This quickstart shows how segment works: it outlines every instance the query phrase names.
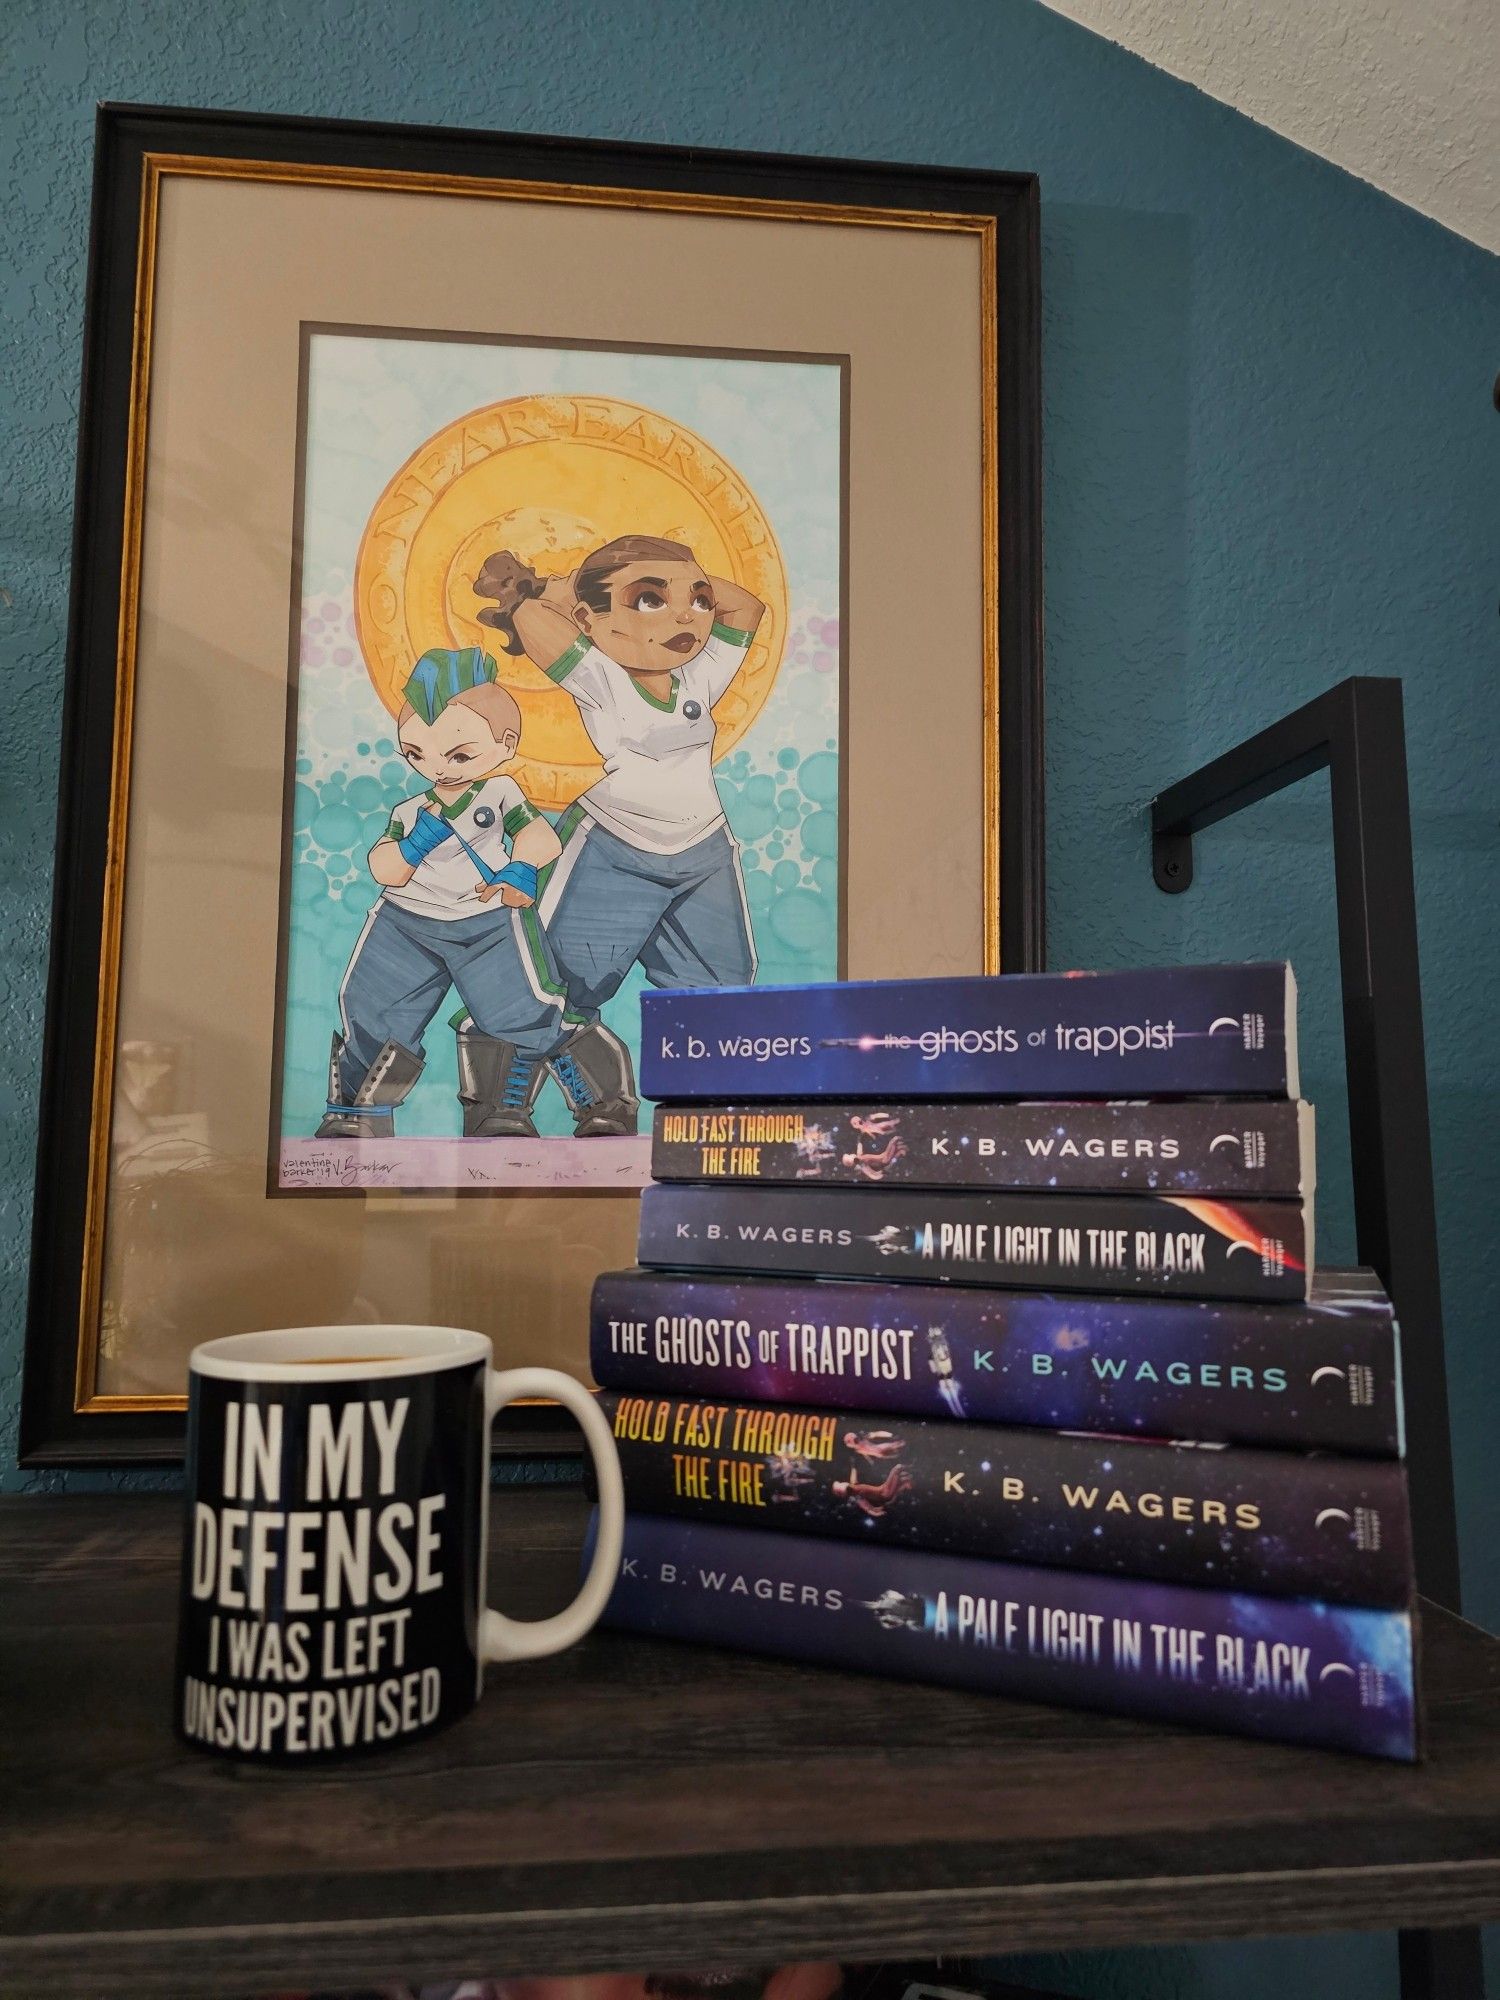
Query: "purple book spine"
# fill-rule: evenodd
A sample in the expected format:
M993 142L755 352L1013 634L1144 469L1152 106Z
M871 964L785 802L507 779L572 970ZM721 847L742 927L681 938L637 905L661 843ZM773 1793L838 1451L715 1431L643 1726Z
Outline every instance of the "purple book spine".
M1303 1200L1314 1191L1313 1107L1299 1101L1206 1099L1145 1102L1035 1102L869 1103L812 1098L798 1103L662 1104L655 1109L651 1174L658 1181L700 1181L760 1185L1007 1189L1044 1191L1126 1192Z
M1371 1272L1320 1272L1305 1304L1237 1304L846 1282L792 1277L698 1276L638 1269L603 1274L595 1283L590 1320L593 1377L603 1387L816 1404L915 1416L1398 1457L1403 1445L1396 1327L1389 1302Z
M875 1674L1408 1760L1416 1756L1417 1710L1412 1616L1404 1611L1375 1611L1013 1566L995 1562L632 1515L626 1521L622 1566L604 1621L618 1628Z
M1299 1202L1227 1204L1181 1197L828 1188L800 1189L656 1183L642 1192L637 1253L641 1264L676 1269L730 1270L1112 1294L1136 1293L1228 1300L1304 1300L1311 1261L1307 1212Z
M640 1079L644 1096L660 1100L826 1097L922 1099L1228 1096L1296 1097L1298 1087L1294 981L1285 962L1085 974L1038 974L643 992Z
M1144 1441L1056 1431L907 1419L874 1425L839 1410L602 1390L599 1401L617 1442L627 1504L634 1511L1199 1586L1385 1607L1403 1607L1413 1594L1410 1526L1404 1467L1389 1461Z

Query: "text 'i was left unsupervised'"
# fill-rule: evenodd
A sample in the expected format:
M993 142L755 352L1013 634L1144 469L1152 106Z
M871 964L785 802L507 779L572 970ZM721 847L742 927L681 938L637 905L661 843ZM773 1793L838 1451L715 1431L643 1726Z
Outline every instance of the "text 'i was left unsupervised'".
M196 1449L188 1465L191 1514L182 1578L177 1727L187 1739L244 1756L296 1759L375 1749L426 1734L472 1707L477 1688L474 1584L482 1475L481 1372L476 1366L354 1385L258 1383L251 1397L234 1380L200 1379Z

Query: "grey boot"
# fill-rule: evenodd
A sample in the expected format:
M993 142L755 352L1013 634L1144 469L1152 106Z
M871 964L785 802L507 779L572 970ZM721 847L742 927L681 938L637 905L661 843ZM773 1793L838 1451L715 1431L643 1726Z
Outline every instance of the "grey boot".
M639 1101L630 1054L625 1044L598 1020L577 1029L552 1057L550 1066L575 1120L575 1137L634 1135L638 1129Z
M317 1138L394 1138L394 1113L422 1073L424 1059L396 1042L385 1042L351 1099L346 1095L341 1076L341 1061L346 1045L337 1033L332 1040L327 1108L316 1134Z
M463 1108L464 1137L538 1137L532 1114L547 1076L546 1061L521 1055L513 1043L481 1034L468 1020L456 1029L459 1086L458 1095Z

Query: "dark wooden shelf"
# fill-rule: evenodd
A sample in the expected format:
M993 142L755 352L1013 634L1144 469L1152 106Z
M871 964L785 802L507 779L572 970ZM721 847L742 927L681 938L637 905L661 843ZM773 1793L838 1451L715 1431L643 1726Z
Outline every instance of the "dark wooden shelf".
M19 1995L200 1996L482 1974L654 1967L830 1954L846 1958L1115 1945L1300 1931L1468 1924L1500 1916L1500 1643L1435 1610L1424 1632L1430 1758L1412 1768L859 1678L601 1633L558 1659L494 1670L480 1710L432 1743L309 1775L240 1767L179 1747L168 1730L180 1508L174 1499L144 1498L14 1500L0 1504L0 1687L0 1991ZM496 1494L497 1602L537 1616L570 1596L585 1513L576 1491Z

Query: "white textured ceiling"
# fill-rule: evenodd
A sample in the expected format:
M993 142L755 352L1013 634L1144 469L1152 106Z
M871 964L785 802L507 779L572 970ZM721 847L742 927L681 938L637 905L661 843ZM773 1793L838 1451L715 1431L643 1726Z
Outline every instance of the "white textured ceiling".
M1500 0L1043 0L1048 5L1491 250L1500 251Z

